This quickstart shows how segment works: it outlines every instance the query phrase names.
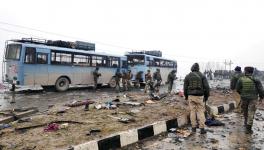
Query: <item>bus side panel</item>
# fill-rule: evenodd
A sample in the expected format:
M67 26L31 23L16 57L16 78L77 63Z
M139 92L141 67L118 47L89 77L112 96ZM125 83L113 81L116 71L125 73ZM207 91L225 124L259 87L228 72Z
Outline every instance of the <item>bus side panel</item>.
M58 77L64 76L68 77L70 80L71 82L73 78L72 66L68 65L49 65L48 69L49 75L48 85L55 85L56 81L60 78Z
M74 66L73 69L73 74L74 78L72 82L73 86L75 84L79 85L77 84L82 85L92 85L93 83L93 75L92 73L94 69L93 67L88 67Z
M98 83L103 84L108 84L113 76L115 75L117 68L100 68L99 72L101 73L101 77L99 79Z

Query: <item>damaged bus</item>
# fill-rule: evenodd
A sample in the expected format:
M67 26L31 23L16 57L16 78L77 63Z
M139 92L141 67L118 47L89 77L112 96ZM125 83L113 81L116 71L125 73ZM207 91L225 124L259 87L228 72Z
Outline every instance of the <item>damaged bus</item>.
M23 38L19 40L10 40L6 42L5 53L2 66L2 80L16 86L34 86L39 85L43 87L50 86L55 86L57 91L66 91L71 86L85 85L86 86L93 86L94 82L92 73L96 67L100 68L99 72L103 75L99 79L98 84L115 86L114 76L117 69L123 70L127 68L126 63L127 62L126 57L122 56L110 55L108 54L95 52L95 44L80 41L72 42L43 40L30 38Z
M174 69L177 70L177 62L173 60L166 59L162 57L162 53L163 52L154 50L152 51L147 51L144 50L140 51L133 51L126 54L127 57L128 69L131 70L131 71L133 75L133 79L131 79L135 82L136 81L136 77L138 77L139 82L145 84L145 75L147 72L147 70L150 70L152 74L156 71L157 68L159 68L163 81L162 83L164 84L167 79L168 74Z

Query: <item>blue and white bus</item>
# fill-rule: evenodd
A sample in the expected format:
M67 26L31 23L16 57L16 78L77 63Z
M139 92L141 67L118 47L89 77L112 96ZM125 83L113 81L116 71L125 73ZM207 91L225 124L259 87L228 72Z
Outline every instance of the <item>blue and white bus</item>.
M140 81L141 83L145 83L145 75L147 72L147 70L150 70L152 74L156 71L157 68L159 68L163 80L162 83L165 83L167 79L168 74L173 70L177 70L177 63L176 61L163 58L162 55L161 51L133 51L126 54L127 58L128 69L130 69L133 75L133 79L135 82L135 78L138 73L141 72L141 77Z
M99 71L102 75L99 79L98 84L107 84L113 87L115 86L114 76L117 69L123 70L127 70L126 57L122 56L111 55L103 53L98 53L94 51L78 49L67 46L62 46L66 44L64 43L58 46L50 44L45 40L38 40L29 38L31 39L11 40L6 42L5 55L2 68L3 82L6 82L20 86L31 85L39 85L43 87L48 86L55 86L57 91L66 91L70 86L83 85L89 86L94 84L92 71L93 72L97 66L101 69ZM70 45L73 43L67 44L65 45Z

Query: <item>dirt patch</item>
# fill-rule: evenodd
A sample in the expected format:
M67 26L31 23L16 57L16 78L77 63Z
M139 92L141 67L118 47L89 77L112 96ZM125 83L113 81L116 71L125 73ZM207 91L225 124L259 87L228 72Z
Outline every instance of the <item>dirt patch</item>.
M160 120L164 120L177 117L185 113L188 108L186 101L182 98L174 95L166 98L161 101L154 101L154 103L146 104L143 106L120 105L117 109L102 109L98 110L93 107L99 103L91 105L89 111L84 111L84 106L76 107L68 109L63 113L55 113L59 110L64 110L68 107L55 106L47 112L47 114L38 115L34 116L30 122L18 123L16 122L12 124L12 128L2 130L0 136L1 139L0 144L4 149L46 149L44 150L66 148L72 145L77 145L85 142L103 137L114 133L131 129L155 122ZM44 132L45 126L35 128L22 131L15 131L15 128L20 128L34 125L47 124L53 121L77 121L85 124L77 124L69 123L67 129L62 129L52 132ZM146 100L150 100L147 96L139 92L137 94L133 93L124 97L120 98L120 102L126 101L129 99L143 104ZM136 121L127 124L119 122L118 120L113 117L126 118L132 118ZM101 131L90 135L85 135L92 129L98 129ZM114 116L109 118L109 115Z
M238 104L240 101L240 97L238 93L230 90L217 90L213 89L212 91L211 89L210 96L207 103L212 106L216 106L220 105L227 104L231 101L235 101Z
M29 149L45 149L45 150L66 148L73 145L77 145L85 142L103 137L122 131L139 127L158 121L175 118L189 112L187 101L177 95L171 95L159 101L156 101L145 103L149 98L149 96L139 91L129 92L126 96L120 95L118 98L121 103L126 101L144 103L145 105L136 106L128 105L121 105L114 109L103 109L97 110L94 106L108 102L115 99L116 97L103 96L97 93L101 100L97 101L96 98L89 99L97 102L95 104L90 104L90 111L84 111L84 106L70 108L60 105L56 105L49 109L49 111L32 117L31 121L21 123L15 122L11 124L12 128L0 130L0 147L3 149L16 149L20 150ZM42 126L27 130L17 131L14 129L36 125L47 124L54 121L76 121L84 124L69 123L65 129L60 129L53 132L43 132L46 126ZM226 103L229 101L233 100L232 93L225 94L221 91L212 91L208 104L213 105ZM134 119L134 121L127 123L119 122L117 118L127 118ZM93 129L98 129L101 131L88 135L86 134Z

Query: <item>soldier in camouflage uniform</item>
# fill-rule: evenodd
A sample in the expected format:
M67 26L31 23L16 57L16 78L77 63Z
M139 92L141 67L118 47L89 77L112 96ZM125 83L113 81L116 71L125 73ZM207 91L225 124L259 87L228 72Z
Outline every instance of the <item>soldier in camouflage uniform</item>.
M149 90L152 83L152 75L150 69L149 71L148 69L147 74L145 74L145 87L144 92L146 93L148 90L148 88Z
M127 72L124 71L122 76L122 80L123 86L124 91L128 91L131 87L131 80L133 76L132 75L131 70L127 70L129 71Z
M155 74L154 72L153 77L155 92L158 93L159 91L159 89L161 85L162 79L160 72L160 69L157 68Z
M233 93L235 100L238 104L237 109L236 108L235 112L240 113L241 113L241 103L239 94L236 92L236 85L239 78L243 76L243 74L241 70L241 67L240 66L236 66L234 70L235 70L235 72L232 76L230 82L230 88L233 92Z
M176 70L172 70L168 75L167 82L166 82L168 85L168 93L171 93L174 81L175 80L177 79L176 74Z
M120 82L122 78L122 72L121 74L120 69L117 69L116 73L115 74L116 88L116 92L120 92L120 87L121 89Z
M93 72L94 82L94 89L96 90L97 89L98 79L101 75L101 73L99 73L99 67L96 67L95 71Z
M264 96L263 91L263 87L261 83L258 79L253 78L252 73L253 75L254 68L252 67L246 67L244 68L245 76L240 77L238 80L236 87L237 92L240 94L242 104L241 107L243 111L244 119L244 125L246 126L247 132L248 133L252 133L252 131L251 129L253 124L253 120L256 109L257 101L262 102L263 96ZM258 99L259 96L259 101Z
M135 86L139 88L140 88L140 83L143 82L142 75L143 75L143 71L139 71L136 75L135 82Z
M205 103L208 99L209 95L209 86L208 82L206 78L199 70L199 65L200 64L196 63L192 66L191 71L191 73L190 73L185 77L184 82L184 91L185 99L189 101L189 105L191 113L190 114L191 123L192 127L192 132L196 132L197 122L197 118L199 122L200 134L205 134L206 132L204 128L205 128L205 113L204 115L205 110L205 106L204 101Z

